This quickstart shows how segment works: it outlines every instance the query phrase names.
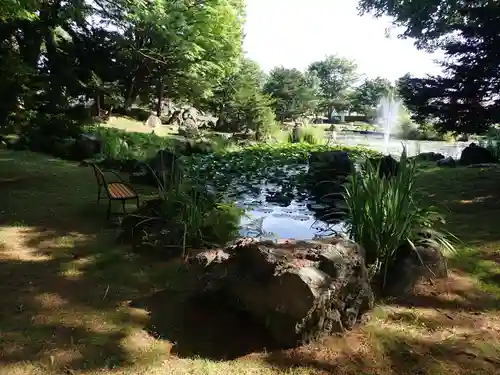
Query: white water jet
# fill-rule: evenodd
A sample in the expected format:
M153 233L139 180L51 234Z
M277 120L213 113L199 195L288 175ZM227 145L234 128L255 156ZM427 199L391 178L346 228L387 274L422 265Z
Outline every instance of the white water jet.
M393 132L395 128L398 124L401 107L401 102L395 98L394 93L389 94L381 99L379 104L378 111L377 123L382 130L383 130L384 138L385 153L389 155L389 145L390 137Z

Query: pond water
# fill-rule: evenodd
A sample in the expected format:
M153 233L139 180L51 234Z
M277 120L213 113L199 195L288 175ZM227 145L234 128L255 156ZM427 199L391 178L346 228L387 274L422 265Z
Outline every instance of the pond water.
M240 226L240 235L245 236L266 239L280 239L287 238L299 240L303 240L332 235L344 231L345 227L341 220L331 220L328 224L324 219L324 211L321 211L321 203L302 193L296 194L299 198L286 199L276 202L268 198L280 192L280 188L276 185L259 185L252 193L239 194L236 198L237 205L245 209L246 215L242 220ZM461 152L470 142L411 141L390 139L388 147L389 153L396 156L401 154L404 144L410 157L423 152L435 152L458 158ZM350 134L341 133L337 137L337 143L352 146L363 146L383 153L386 147L383 136ZM303 169L300 173L306 173Z

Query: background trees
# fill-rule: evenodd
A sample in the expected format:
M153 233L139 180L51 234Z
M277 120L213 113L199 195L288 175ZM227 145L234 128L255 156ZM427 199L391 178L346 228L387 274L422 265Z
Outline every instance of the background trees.
M159 109L163 97L195 101L211 95L212 88L216 86L237 67L241 55L242 27L244 19L244 4L242 0L209 0L202 3L194 1L160 0L148 2L137 0L99 0L41 1L19 0L14 2L0 2L1 23L0 28L0 71L6 78L0 91L0 124L16 122L28 112L34 115L66 113L76 102L94 99L99 115L99 109L119 106L126 109L140 98L146 101L155 100Z
M295 120L301 116L314 114L319 101L319 91L318 82L315 76L307 73L303 73L296 69L287 69L283 67L276 67L270 72L264 87L264 91L270 95L274 100L274 106L277 118L283 121L288 120Z
M493 124L500 122L500 76L497 68L500 64L500 25L497 20L500 15L500 3L484 0L467 1L463 0L451 1L430 0L424 3L415 0L407 1L359 0L359 6L361 13L371 12L378 16L384 14L395 17L395 23L404 28L403 36L415 38L418 47L432 50L438 47L444 51L446 58L442 61L443 75L418 78L407 75L399 81L398 86L405 103L419 121L434 119L436 127L443 131L453 131L459 133L483 133Z
M357 66L354 61L333 55L329 55L322 61L313 62L309 67L308 70L319 78L321 93L320 91L321 102L321 106L326 112L327 116L330 120L334 111L340 112L349 108L348 96L350 87L355 83L358 77L357 70Z

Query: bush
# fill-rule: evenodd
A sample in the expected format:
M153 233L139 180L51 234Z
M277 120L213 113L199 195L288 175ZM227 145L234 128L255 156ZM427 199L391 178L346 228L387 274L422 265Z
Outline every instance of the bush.
M308 125L309 126L303 126L298 129L298 142L295 142L294 129L288 131L286 141L289 143L305 143L313 145L316 145L325 143L325 133L323 129L316 127Z
M136 247L145 248L168 258L184 254L187 249L193 249L212 248L222 246L237 238L239 234L239 223L244 211L231 203L224 202L216 195L208 192L206 188L195 183L183 181L169 189L167 182L158 180L159 194L157 199L150 200L136 213L124 219L122 227L127 236L132 237Z
M495 127L493 127L489 129L484 138L480 139L479 144L480 146L485 148L489 150L493 156L494 155L497 159L500 159L500 130Z
M364 173L353 173L345 189L344 198L347 204L348 214L346 222L350 238L365 248L367 262L372 268L373 274L380 277L384 289L388 271L393 264L399 251L409 246L413 249L419 244L426 244L431 243L444 252L453 252L454 249L448 239L452 235L435 229L436 223L443 220L432 208L425 208L421 207L415 196L416 169L415 162L408 160L404 149L400 162L398 174L391 178L379 177L379 167L367 162L363 169Z

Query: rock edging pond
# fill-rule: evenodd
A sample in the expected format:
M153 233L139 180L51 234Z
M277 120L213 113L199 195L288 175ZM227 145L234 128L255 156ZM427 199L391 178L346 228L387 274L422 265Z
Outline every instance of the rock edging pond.
M278 343L285 347L292 347L313 341L324 335L344 332L360 321L363 314L372 308L374 299L364 261L364 251L360 246L346 239L335 237L316 241L281 241L277 243L269 241L260 242L249 238L239 240L234 244L223 249L201 252L191 259L192 267L199 276L198 294L223 295L230 299L232 304L250 314L266 327Z

